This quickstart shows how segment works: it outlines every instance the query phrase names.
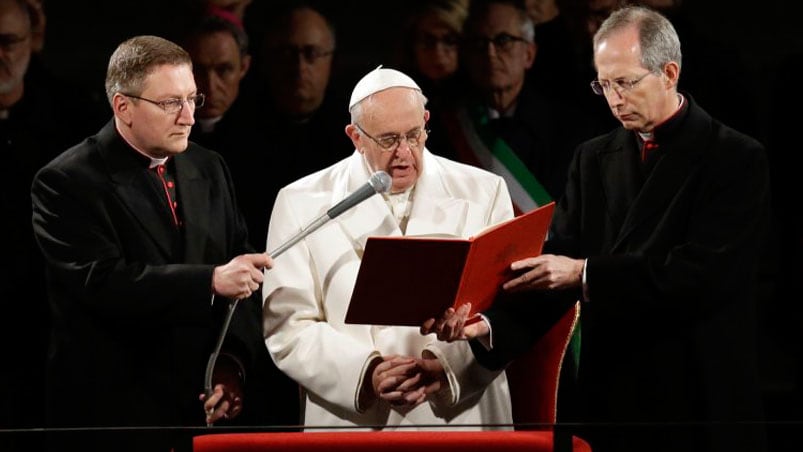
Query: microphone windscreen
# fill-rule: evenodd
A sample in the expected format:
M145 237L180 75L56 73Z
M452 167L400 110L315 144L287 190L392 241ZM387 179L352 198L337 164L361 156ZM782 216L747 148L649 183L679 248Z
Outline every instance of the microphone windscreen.
M384 193L388 192L391 188L392 184L392 179L388 173L384 171L378 171L373 173L369 180L370 184L377 193Z
M369 181L364 184L358 189L350 195L328 210L327 214L330 219L335 217L359 203L369 198L375 194L385 192L389 190L392 183L391 177L385 171L376 171L369 179Z

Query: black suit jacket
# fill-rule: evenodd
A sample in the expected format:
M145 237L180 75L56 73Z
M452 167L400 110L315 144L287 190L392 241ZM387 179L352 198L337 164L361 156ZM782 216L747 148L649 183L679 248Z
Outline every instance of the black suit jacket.
M232 182L221 156L193 143L173 160L183 232L174 227L164 196L154 185L145 160L120 137L111 121L100 132L60 155L37 173L32 186L33 221L36 238L46 260L53 327L48 369L47 419L50 427L149 426L203 426L203 411L197 396L202 392L205 365L218 334L227 301L217 296L212 306L211 281L213 268L249 250L245 225L235 205ZM248 366L255 351L247 347L261 341L259 296L242 302L234 317L226 347ZM116 441L111 450L169 450L162 440L136 434L124 441ZM96 436L87 443L101 445Z
M648 172L640 165L635 134L622 128L579 145L571 165L565 197L560 201L553 220L553 236L544 251L586 258L590 302L582 304L582 344L578 383L580 412L559 418L593 422L670 422L753 421L762 419L756 360L756 285L758 261L769 216L769 182L764 148L756 141L717 122L689 98L691 104L673 132L663 140ZM486 355L476 346L477 355L489 365L501 366L534 340L538 330L528 324L548 302L531 293L518 302L500 303L488 312L494 335L494 353ZM650 450L762 450L761 433L735 424L695 437L698 431L687 427L674 429L663 424L648 441ZM643 430L614 429L595 429L591 435L601 434L600 450L644 450L644 442L626 435L647 433ZM550 295L570 302L580 297L579 292Z

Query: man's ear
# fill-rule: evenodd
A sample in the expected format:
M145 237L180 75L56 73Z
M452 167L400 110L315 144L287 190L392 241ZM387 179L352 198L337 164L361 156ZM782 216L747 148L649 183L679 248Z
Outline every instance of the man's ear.
M130 125L132 121L132 115L131 108L132 104L130 99L126 96L119 93L117 93L113 96L112 103L112 107L115 118L116 117L125 124Z
M345 133L351 140L355 148L361 153L362 153L360 144L361 140L361 135L357 127L353 124L348 124L345 128Z
M670 85L668 86L677 86L679 78L680 68L676 62L670 61L665 65L663 69L663 73L667 81Z
M537 53L537 45L534 43L527 42L526 50L526 57L525 68L530 69L534 63Z
M242 57L241 63L240 74L240 81L244 78L248 71L251 65L251 57L248 53Z

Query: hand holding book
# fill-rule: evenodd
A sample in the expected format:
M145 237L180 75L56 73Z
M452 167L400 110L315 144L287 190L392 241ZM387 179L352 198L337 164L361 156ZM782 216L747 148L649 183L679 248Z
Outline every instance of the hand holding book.
M479 314L475 314L469 317L469 313L471 310L471 302L463 303L456 311L453 307L449 307L439 319L431 318L424 322L420 329L421 335L427 335L433 333L437 335L438 340L450 342L457 340L467 340L488 335L490 330L487 324Z

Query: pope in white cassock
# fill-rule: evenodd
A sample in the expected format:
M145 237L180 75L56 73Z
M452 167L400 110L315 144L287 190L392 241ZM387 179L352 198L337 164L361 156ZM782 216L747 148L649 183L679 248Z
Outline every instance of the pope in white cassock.
M504 372L489 372L476 362L466 340L448 343L420 334L418 327L357 325L343 323L368 236L434 235L467 238L485 228L513 217L512 201L502 178L487 171L438 157L425 148L429 112L425 109L426 99L415 81L399 71L379 67L362 78L354 88L349 105L351 123L344 128L356 148L352 156L284 187L277 195L267 237L267 250L277 248L338 202L365 184L373 172L384 170L392 177L391 193L373 196L333 219L277 258L274 268L266 271L263 289L266 346L277 366L301 385L303 397L302 415L305 426L348 426L392 429L400 425L435 426L442 429L467 424L508 424L512 422L509 392ZM390 291L417 281L400 280L389 272L381 283Z

